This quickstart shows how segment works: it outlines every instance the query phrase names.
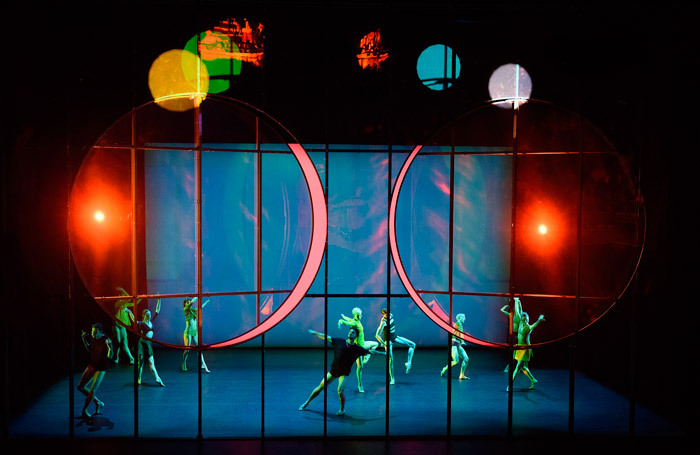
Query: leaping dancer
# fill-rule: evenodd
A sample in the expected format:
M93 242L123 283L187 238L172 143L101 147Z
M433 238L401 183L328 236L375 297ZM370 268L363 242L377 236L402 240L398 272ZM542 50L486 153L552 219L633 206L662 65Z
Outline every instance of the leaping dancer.
M408 352L407 361L405 364L406 370L406 374L410 373L414 352L416 346L414 342L406 338L397 335L393 315L388 313L386 308L381 308L382 317L380 323L374 336L384 348L389 358L389 363L390 385L395 383L393 360L393 345L394 343L408 347Z

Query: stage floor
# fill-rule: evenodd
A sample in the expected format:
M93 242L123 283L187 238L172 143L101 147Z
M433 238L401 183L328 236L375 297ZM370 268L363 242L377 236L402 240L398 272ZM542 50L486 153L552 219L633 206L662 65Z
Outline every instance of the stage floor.
M358 391L354 367L347 385L346 416L338 417L337 381L331 384L328 395L322 394L303 411L297 409L324 376L324 354L320 349L268 349L262 355L260 350L236 349L205 352L205 360L212 372L202 375L201 435L205 440L240 439L254 449L263 437L267 448L288 439L312 441L327 437L373 439L385 436L439 441L449 434L453 438L500 440L508 437L508 400L505 352L470 349L469 380L458 380L458 367L453 368L451 380L451 414L448 421L448 378L439 375L446 362L445 350L416 350L411 373L405 374L406 349L396 349L396 384L390 385L387 394L385 357L375 356L365 366L363 374L365 394ZM156 366L166 386L158 387L151 372L144 368L141 387L134 388L134 368L127 364L116 365L107 372L97 394L106 405L101 413L87 420L80 417L84 396L75 391L72 421L70 416L68 379L56 383L9 425L9 437L14 438L47 439L68 437L72 428L76 439L131 438L159 440L176 439L196 439L199 433L198 380L195 354L190 355L188 372L181 371L181 350L159 349L156 353ZM572 435L569 431L569 371L538 368L536 356L531 363L531 369L539 381L534 390L529 390L529 380L520 374L515 380L513 393L513 436L544 438ZM583 375L575 374L574 436L629 436L630 407L627 399ZM647 437L678 437L683 432L667 420L640 406L636 406L635 434ZM76 386L81 373L77 370L75 377Z

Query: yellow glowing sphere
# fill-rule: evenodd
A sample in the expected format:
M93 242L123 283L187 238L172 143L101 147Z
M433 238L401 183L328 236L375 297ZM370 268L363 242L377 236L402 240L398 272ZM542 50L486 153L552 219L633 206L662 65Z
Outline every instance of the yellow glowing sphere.
M151 66L148 79L149 88L153 97L157 104L168 110L182 112L198 106L208 93L209 83L209 75L206 67L198 56L188 51L177 49L166 52L157 57Z

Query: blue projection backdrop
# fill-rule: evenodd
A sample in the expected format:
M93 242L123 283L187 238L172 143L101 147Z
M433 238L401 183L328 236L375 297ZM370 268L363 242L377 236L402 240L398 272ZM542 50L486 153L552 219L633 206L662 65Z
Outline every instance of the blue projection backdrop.
M243 294L211 297L202 314L203 342L207 344L236 336L255 324L256 301L255 228L255 154L249 151L255 144L238 144L226 152L206 152L202 154L203 260L202 284L204 293L239 292ZM328 215L328 294L357 295L387 294L387 220L390 153L394 175L408 154L381 147L352 146L329 152ZM508 292L508 253L510 245L510 157L499 155L463 156L456 161L456 192L460 194L455 209L455 289L467 292ZM160 149L153 146L145 155L146 255L147 284L150 295L195 292L194 158L191 152L176 150L174 143ZM310 240L309 202L302 174L292 155L272 153L262 155L263 208L262 281L264 290L282 291L291 289L304 263ZM410 222L398 226L403 251L411 251L407 260L415 286L425 289L447 289L447 264L449 228L449 156L425 155L411 168L400 210L410 210ZM269 333L266 344L309 345L308 328L323 329L323 302L312 311L298 309L289 316L291 323L300 312L304 319L288 326L298 329ZM468 310L475 335L504 331L502 318L491 318L491 327L484 325L492 308L473 296L455 304ZM421 325L432 324L409 299L392 301L392 309L406 334L423 339ZM177 345L181 338L179 306L181 298L164 299L158 334L161 341ZM364 309L366 330L373 332L387 298L348 299L346 314L356 305ZM285 294L267 294L260 308L263 318L281 302ZM325 270L323 266L308 294L322 293ZM406 294L401 282L392 273L390 293ZM324 180L324 153L310 152ZM442 344L441 337L422 340L428 344ZM448 308L443 296L435 296L444 308ZM203 144L205 149L222 147Z
M297 141L273 120L246 105L206 99L199 118L189 113L172 113L150 103L117 121L98 141L82 165L72 190L69 227L75 265L90 293L112 317L121 286L142 301L133 309L138 318L146 305L153 310L159 297L163 300L154 339L169 346L183 346L183 297L201 292L208 304L201 309L202 343L206 346L233 340L277 313L305 268L311 242L313 213L306 174L314 167L326 194L327 244L322 264L302 303L264 337L266 346L317 346L306 330L325 330L338 337L345 334L335 326L341 313L349 315L356 305L363 310L367 338L371 340L383 306L390 306L402 335L424 346L445 346L447 324L451 314L466 313L465 333L487 344L508 344L508 320L500 311L510 293L521 295L527 312L546 315L548 323L538 334L539 343L554 341L581 330L602 316L626 289L640 259L644 237L643 202L626 163L599 132L579 116L534 99L514 111L487 104L454 120L419 148L381 144L303 144L310 165L304 171L289 145ZM388 223L395 193L395 237L401 265L399 276L389 242L393 234ZM409 296L409 290L432 317L432 322ZM257 347L263 342L259 336L243 344ZM201 227L201 268L196 262ZM201 225L197 225L197 207L201 207ZM400 191L393 187L402 176ZM537 228L546 224L546 236ZM105 219L92 217L99 210Z

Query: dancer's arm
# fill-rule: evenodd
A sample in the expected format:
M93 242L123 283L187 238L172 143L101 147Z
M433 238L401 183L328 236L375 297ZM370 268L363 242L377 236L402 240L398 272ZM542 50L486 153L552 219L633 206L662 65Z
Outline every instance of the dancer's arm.
M521 317L522 313L522 304L519 298L515 297L514 300L514 314L519 318Z
M90 342L88 341L88 337L89 337L88 333L84 331L82 331L81 335L81 339L83 344L85 348L89 353L90 350Z
M125 311L128 316L130 322L133 327L134 323L135 325L136 319L132 311L127 309L125 309Z
M341 325L344 325L355 326L355 324L351 323L355 320L353 319L348 317L342 314L341 315L341 319L338 320L338 327L339 329Z
M331 341L331 337L319 332L309 329L308 332L322 339L326 339L330 342Z
M540 322L544 321L545 319L543 315L540 315L536 321L531 325L530 326L530 330L531 330L538 326Z
M113 355L112 342L110 338L106 336L105 339L105 343L107 347L107 357L110 359L114 358L113 357Z
M116 287L115 289L121 293L121 295L125 296L129 296L128 292L122 287Z
M509 305L504 305L500 310L502 313L508 316L510 316Z

